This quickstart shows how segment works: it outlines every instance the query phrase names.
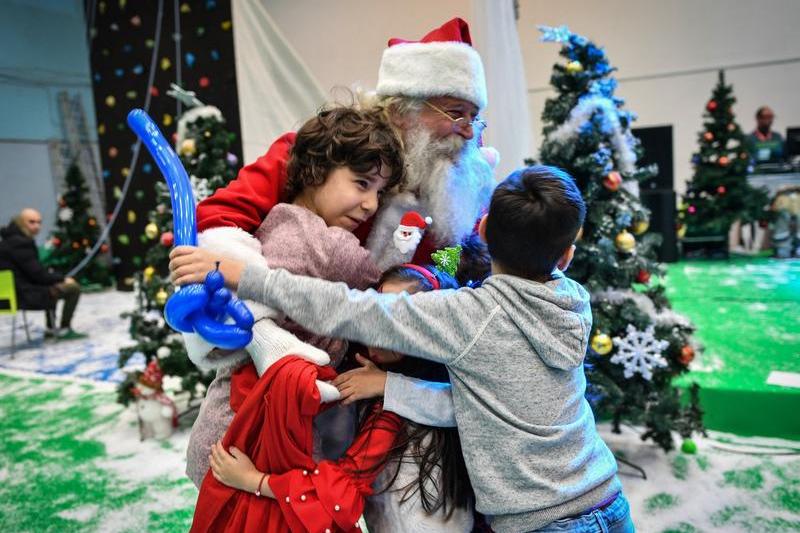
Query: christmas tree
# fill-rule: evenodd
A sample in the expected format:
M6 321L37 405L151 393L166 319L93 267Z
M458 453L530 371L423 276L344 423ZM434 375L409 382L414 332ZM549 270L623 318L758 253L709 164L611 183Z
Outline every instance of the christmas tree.
M750 222L764 217L764 208L768 202L766 193L749 185L746 179L747 174L752 170L744 134L734 119L733 105L736 101L731 84L726 86L724 72L720 70L718 81L711 98L706 105L704 129L699 135L699 151L693 155L692 162L695 168L694 176L687 184L687 191L680 208L679 236L727 235L730 227L735 220Z
M79 167L73 163L68 169L65 179L66 190L58 199L58 207L56 227L47 243L48 253L43 262L48 266L61 273L65 274L78 265L89 254L96 243L101 232L98 222L91 210L88 188ZM108 245L103 243L98 251L102 254L95 255L74 277L82 286L94 285L111 286L112 280L109 260L105 254L108 250Z
M662 287L653 282L653 276L663 276L664 268L655 261L655 249L661 241L658 235L648 233L649 213L638 198L638 181L655 175L657 168L636 166L643 150L629 128L636 115L623 109L624 101L614 94L617 84L604 50L562 26L558 28L541 27L544 41L561 43L560 55L567 61L554 65L550 80L558 95L547 100L543 111L544 141L540 150L540 162L562 168L571 174L580 188L587 206L586 220L578 241L570 276L584 285L591 292L594 327L586 360L587 396L598 415L611 417L614 430L618 431L623 422L645 427L642 439L652 439L667 451L673 447L672 430L678 431L685 439L702 428L697 389L691 389L687 399L671 384L673 377L685 372L695 353L690 337L693 329L690 323L670 310Z
M173 290L168 271L169 253L173 244L173 223L170 197L167 185L161 181L156 183L157 206L150 214L143 238L152 243L145 255L144 269L136 274L137 310L122 315L131 319L130 333L136 344L121 349L119 365L128 372L128 378L119 386L118 401L127 405L133 398L132 388L144 366L156 357L164 376L163 386L166 393L174 399L189 400L203 396L213 376L197 369L187 356L181 335L172 330L163 320L163 308ZM238 170L238 159L230 150L236 136L227 130L221 112L215 107L201 105L190 109L179 120L177 137L178 153L192 184L195 202L200 201L235 178Z

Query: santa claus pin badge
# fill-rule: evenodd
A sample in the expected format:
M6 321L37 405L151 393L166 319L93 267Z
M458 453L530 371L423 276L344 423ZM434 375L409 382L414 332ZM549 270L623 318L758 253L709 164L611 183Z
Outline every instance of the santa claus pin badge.
M393 245L402 253L406 253L415 248L420 243L423 233L428 225L432 223L432 217L427 217L423 218L417 211L408 211L402 217L398 226L393 234Z

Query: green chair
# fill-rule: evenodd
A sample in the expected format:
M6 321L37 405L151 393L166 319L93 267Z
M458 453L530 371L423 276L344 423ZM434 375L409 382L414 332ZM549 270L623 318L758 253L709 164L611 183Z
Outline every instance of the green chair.
M13 357L16 347L15 339L16 333L16 319L18 311L22 311L23 321L27 341L30 343L31 339L25 309L18 309L13 272L10 270L4 270L0 272L0 315L13 315L12 324L12 332L11 355ZM53 311L45 310L46 314Z
M11 270L0 271L0 315L13 315L12 326L12 337L11 352L13 357L15 349L15 334L16 330L15 326L17 310L17 303L16 296L13 273Z

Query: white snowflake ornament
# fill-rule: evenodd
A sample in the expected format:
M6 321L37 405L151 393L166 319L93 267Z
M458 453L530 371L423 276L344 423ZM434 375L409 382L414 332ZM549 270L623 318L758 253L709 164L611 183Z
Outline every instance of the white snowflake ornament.
M632 324L628 324L626 337L614 337L613 342L617 349L615 355L610 358L612 363L624 365L624 377L630 379L636 373L641 374L643 378L649 381L652 379L652 369L657 368L663 368L669 365L661 354L669 345L669 341L659 340L654 337L654 325L649 325L644 332L637 330Z
M60 209L58 213L58 217L60 221L65 222L66 222L70 221L73 217L73 211L72 209L68 207L63 207L65 208Z

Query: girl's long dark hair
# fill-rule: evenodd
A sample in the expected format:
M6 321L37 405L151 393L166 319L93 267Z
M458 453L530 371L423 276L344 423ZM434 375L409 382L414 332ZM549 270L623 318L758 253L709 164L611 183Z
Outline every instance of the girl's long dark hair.
M395 468L385 487L378 487L376 492L395 491L402 492L401 503L406 502L418 494L423 508L429 515L442 510L447 521L456 509L470 509L474 501L474 494L463 457L459 436L456 428L441 428L422 425L406 419L404 427L384 460L373 467L377 469ZM449 378L445 365L407 356L391 368L394 372L429 381L448 383ZM419 291L433 290L431 283L418 271L401 265L388 270L382 276L379 285L390 279L417 282ZM397 479L402 462L410 458L419 466L419 474L417 479L403 487L393 487ZM453 277L433 267L425 267L438 281L441 289L457 289L458 284ZM364 425L375 408L376 401L364 402L360 407L360 430L370 431Z

